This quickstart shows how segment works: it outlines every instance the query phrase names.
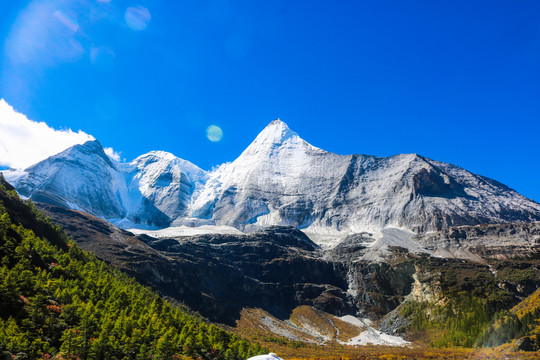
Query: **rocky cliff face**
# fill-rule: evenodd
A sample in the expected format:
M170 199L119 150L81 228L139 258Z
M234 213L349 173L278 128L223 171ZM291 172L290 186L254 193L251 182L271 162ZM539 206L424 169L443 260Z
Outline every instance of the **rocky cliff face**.
M442 256L450 256L476 259L481 258L486 259L486 258L509 259L517 257L530 257L535 258L539 257L540 251L540 222L533 222L529 223L491 224L485 224L474 226L465 226L453 227L426 234L415 236L415 240L427 249L433 251Z
M271 227L262 231L247 235L203 235L194 237L171 239L159 239L141 238L149 245L167 256L182 261L177 266L171 286L185 293L191 292L194 297L189 303L212 309L212 316L224 321L232 322L231 314L238 314L243 307L256 307L265 309L277 316L284 317L294 308L300 304L308 304L325 309L330 307L336 311L350 312L353 308L345 291L347 284L341 275L343 269L338 265L319 258L317 247L301 232L293 228Z
M211 172L205 172L189 162L163 152L151 152L127 164L116 163L107 157L97 141L78 145L29 168L22 173L6 171L5 175L23 195L34 199L84 211L113 221L125 228L141 225L162 228L171 225L230 225L242 230L253 231L270 225L285 225L300 228L318 242L320 234L337 234L340 240L348 234L379 231L389 227L405 229L419 233L462 225L540 221L540 204L526 198L504 185L455 166L428 159L415 154L398 155L386 158L363 155L339 155L316 148L303 140L284 123L277 119L268 125L238 159Z
M136 236L105 221L82 212L44 204L37 205L66 229L84 249L93 251L99 257L120 267L143 283L152 286L165 295L182 302L212 320L232 325L239 319L243 309L251 308L260 309L279 320L290 319L296 308L305 305L337 316L352 315L374 319L382 319L381 330L398 335L410 322L402 314L401 306L406 300L444 306L449 299L469 294L484 300L493 312L513 306L537 289L540 284L540 261L537 253L517 252L511 260L477 253L474 260L435 257L425 253L413 253L401 247L389 246L389 255L377 262L364 260L369 243L380 241L368 233L355 235L331 249L322 249L294 227L275 226L246 235L226 235L212 234L195 236L154 238L144 235ZM425 242L426 248L446 238L457 238L466 243L462 236L471 236L474 243L492 242L494 233L503 238L509 234L514 237L511 243L521 240L528 243L537 236L535 226L513 227L505 225L457 227L433 236L431 243Z

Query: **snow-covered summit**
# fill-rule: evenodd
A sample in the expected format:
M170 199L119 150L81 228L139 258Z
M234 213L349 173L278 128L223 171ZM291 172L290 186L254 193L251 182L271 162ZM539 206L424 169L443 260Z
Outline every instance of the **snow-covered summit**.
M298 134L290 129L287 124L278 118L270 122L259 134L254 141L255 142L260 141L264 139L271 139L276 142L281 142L289 137L294 136L298 136Z
M366 231L377 232L389 227L417 231L428 231L455 225L492 222L530 221L540 218L540 205L497 182L474 174L455 166L431 160L416 154L403 154L385 158L363 155L339 155L316 148L302 139L279 119L270 123L236 160L211 174L199 196L191 203L191 216L220 225L230 225L245 231L276 224L298 226L320 243L326 238L339 238L351 233Z
M104 149L99 140L91 140L79 145L75 145L69 148L58 154L59 155L64 153L63 157L66 158L80 159L86 157L92 156L96 156L109 165L109 166L114 167L112 159L105 153ZM54 158L58 155L54 155L49 158ZM37 164L30 167L30 168L34 168Z
M274 153L279 149L286 148L290 149L296 147L305 147L321 151L323 151L314 147L299 137L298 134L290 129L287 124L279 119L276 119L269 123L246 149L240 156L240 158L244 158L252 156L262 155Z
M243 230L276 224L302 226L298 218L309 216L307 213L301 214L290 213L283 217L275 212L279 207L286 212L286 206L293 204L296 200L304 202L313 202L320 194L314 192L314 186L325 187L324 183L333 176L328 170L335 166L341 160L339 155L328 153L311 145L302 139L281 120L275 120L266 127L236 160L212 173L197 199L193 201L192 212L195 218L210 219L214 223L220 225L232 225ZM301 200L301 194L305 194L305 198Z
M283 144L286 140L292 137L297 137L298 139L298 134L290 129L287 124L280 120L281 119L276 119L269 123L259 134L252 143L246 150L250 149L252 150L279 145Z
M152 151L138 157L130 163L139 170L154 175L160 174L167 171L171 171L177 173L182 173L189 177L191 181L199 181L206 177L206 172L194 164L186 160L177 157L171 153L163 151Z

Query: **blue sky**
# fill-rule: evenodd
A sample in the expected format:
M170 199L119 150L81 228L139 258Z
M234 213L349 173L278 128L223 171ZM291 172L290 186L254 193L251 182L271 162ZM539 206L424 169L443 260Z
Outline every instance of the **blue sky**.
M151 150L165 150L207 169L236 158L269 121L279 117L303 138L317 147L341 154L361 153L382 156L414 152L437 160L449 162L499 181L540 202L539 118L540 110L540 1L317 1L139 0L36 0L6 2L0 15L1 64L0 97L32 120L42 121L55 128L81 130L100 140L104 146L112 147L128 160ZM222 140L213 142L207 138L206 129L213 124L223 130Z

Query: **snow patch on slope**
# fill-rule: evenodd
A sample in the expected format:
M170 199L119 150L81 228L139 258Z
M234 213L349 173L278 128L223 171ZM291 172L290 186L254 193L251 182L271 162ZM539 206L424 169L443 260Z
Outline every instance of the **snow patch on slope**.
M300 230L308 237L319 246L324 249L330 248L338 243L349 235L351 231L340 231L336 229L329 227L312 226Z
M350 315L346 315L338 318L343 321L358 327L361 328L369 326L373 323L373 321L369 319L365 318L358 318L354 316Z
M365 261L382 261L385 255L389 255L391 247L398 247L407 249L410 253L426 253L432 255L434 254L421 246L411 238L416 234L413 232L405 229L389 228L385 228L380 232L375 234L376 241L369 243L368 248L369 249L361 259Z
M349 345L358 346L371 344L376 345L399 346L406 346L411 343L398 336L394 336L383 333L377 330L371 326L372 321L368 319L362 319L349 315L340 317L341 320L361 328L365 328L367 330L362 331L359 335L346 342L339 342L344 345Z
M400 337L396 336L389 335L381 332L369 326L368 329L357 336L344 343L346 345L353 345L359 346L371 344L376 345L399 346L406 346L411 343Z
M127 230L135 234L143 234L157 238L171 238L185 236L191 236L209 234L223 234L240 235L245 234L237 229L233 227L229 226L218 226L204 225L197 227L190 227L186 226L170 227L163 229L151 230L147 229L133 228L128 228Z

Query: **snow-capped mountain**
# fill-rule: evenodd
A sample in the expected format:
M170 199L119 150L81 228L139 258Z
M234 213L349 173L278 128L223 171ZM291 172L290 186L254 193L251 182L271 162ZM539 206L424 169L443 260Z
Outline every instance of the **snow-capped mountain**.
M206 172L189 162L162 151L154 151L139 157L127 164L119 163L108 157L99 142L95 140L81 145L76 145L29 168L23 172L13 171L4 172L7 180L14 184L21 195L40 201L84 211L113 221L121 225L129 227L135 224L154 227L168 227L172 219L185 215L193 193L206 179Z
M406 228L415 231L435 230L449 226L495 222L529 221L540 219L540 204L526 198L498 182L474 174L455 166L431 160L415 154L398 155L386 158L362 155L339 155L319 149L305 142L282 121L276 120L269 124L239 158L210 175L208 182L192 206L192 214L199 217L212 219L217 224L246 228L278 224L295 226L316 232L323 233L329 229L354 232L379 230L386 227Z
M540 220L540 205L498 182L469 172L456 166L428 159L415 154L398 155L385 158L363 155L338 155L315 147L303 140L282 121L276 120L268 125L235 161L223 165L213 172L206 172L191 163L164 152L150 152L127 164L118 163L110 159L97 141L75 146L27 169L22 173L8 171L4 173L22 195L72 208L79 208L92 214L111 219L128 228L133 223L158 227L173 225L229 225L245 231L272 225L292 225L305 230L308 234L329 235L377 231L391 226L407 231L422 232L460 225Z

